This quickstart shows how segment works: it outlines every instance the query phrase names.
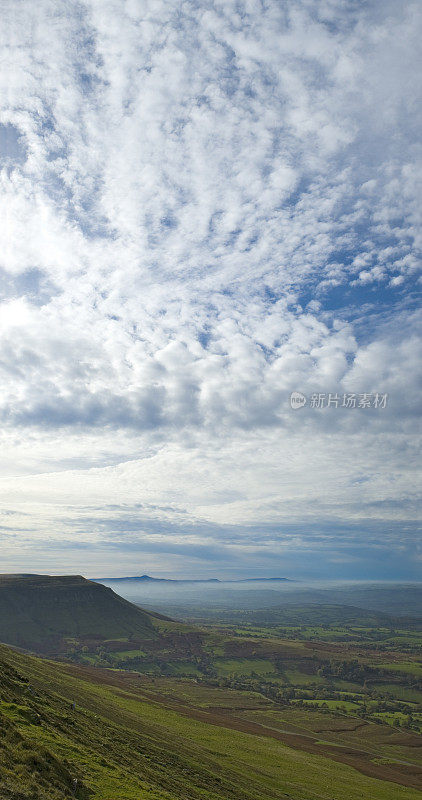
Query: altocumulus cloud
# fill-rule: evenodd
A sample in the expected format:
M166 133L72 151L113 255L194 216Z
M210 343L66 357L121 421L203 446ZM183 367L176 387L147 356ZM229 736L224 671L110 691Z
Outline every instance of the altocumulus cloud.
M2 452L1 488L6 510L15 512L16 528L3 527L5 564L21 569L36 552L46 568L92 569L117 562L107 549L119 550L123 572L139 553L139 569L182 570L187 563L206 574L224 559L233 571L265 571L276 558L280 571L304 569L307 552L324 563L349 563L357 575L369 557L362 544L400 554L402 575L415 559L420 329L417 296L420 243L420 65L421 5L412 1L300 0L293 4L257 0L173 3L162 0L107 0L60 4L47 0L32 5L5 0L2 35L0 146L2 239L0 329ZM290 409L289 396L292 392L389 393L386 409Z

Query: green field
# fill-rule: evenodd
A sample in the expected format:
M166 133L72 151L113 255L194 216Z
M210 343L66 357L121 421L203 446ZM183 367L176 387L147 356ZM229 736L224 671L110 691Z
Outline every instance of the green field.
M255 674L260 676L269 675L276 672L273 662L260 659L244 659L246 658L230 659L216 658L213 662L218 674L222 676L227 676L231 674L248 676Z
M422 678L422 663L414 661L396 661L392 662L379 664L379 668L384 669L390 672L402 673L420 678Z

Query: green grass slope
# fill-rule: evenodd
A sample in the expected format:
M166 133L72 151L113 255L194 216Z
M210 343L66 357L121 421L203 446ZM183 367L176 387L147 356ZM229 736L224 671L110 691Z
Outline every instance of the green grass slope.
M85 800L342 800L362 800L418 800L420 792L399 782L371 777L337 760L287 746L273 737L274 729L255 726L254 734L231 728L224 717L218 719L204 712L191 716L188 707L182 707L174 699L166 704L158 694L147 695L135 675L69 666L27 656L0 645L0 799L5 800L62 800L73 797Z
M151 639L156 635L151 615L118 596L111 589L77 576L4 575L0 575L0 641L42 653L59 652L65 638L80 637L99 639L124 638L132 635L140 638Z

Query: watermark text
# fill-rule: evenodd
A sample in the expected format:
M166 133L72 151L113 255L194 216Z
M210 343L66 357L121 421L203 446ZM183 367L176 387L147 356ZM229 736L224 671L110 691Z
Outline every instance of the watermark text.
M314 392L307 396L298 391L293 391L290 396L290 405L292 409L300 409L307 405L310 408L320 409L324 408L361 409L384 409L387 407L388 399L388 393L334 393Z

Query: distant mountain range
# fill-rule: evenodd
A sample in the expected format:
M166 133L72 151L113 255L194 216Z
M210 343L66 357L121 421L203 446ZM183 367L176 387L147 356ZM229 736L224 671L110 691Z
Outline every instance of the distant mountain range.
M140 576L131 576L115 578L116 577L98 578L89 579L95 582L101 582L105 581L110 582L120 582L124 581L133 582L141 582L174 583L192 584L205 583L238 583L261 582L286 582L292 580L284 577L266 577L260 578L258 577L242 579L222 580L217 578L203 579L175 579L155 578L148 575L144 575Z

